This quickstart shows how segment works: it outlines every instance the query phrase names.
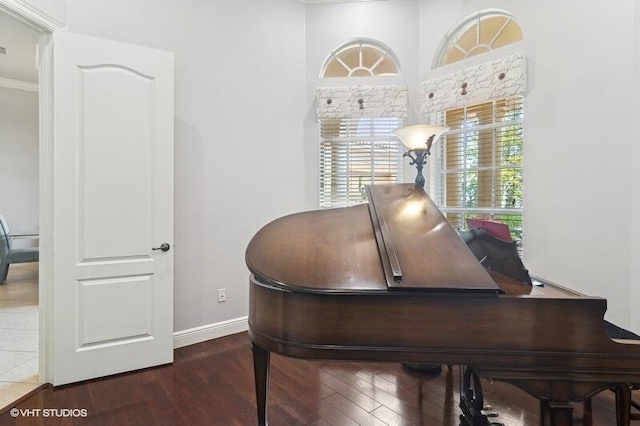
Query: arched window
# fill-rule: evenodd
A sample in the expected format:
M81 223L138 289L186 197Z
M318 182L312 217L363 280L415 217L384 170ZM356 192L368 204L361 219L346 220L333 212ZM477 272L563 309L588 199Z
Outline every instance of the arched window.
M332 51L326 59L320 71L320 78L344 77L353 80L353 85L333 89L325 87L319 90L320 105L335 108L337 112L331 113L317 111L320 128L320 207L327 208L354 205L365 201L364 184L402 182L402 155L401 144L390 132L402 126L406 111L406 87L389 86L386 79L382 85L360 86L358 79L362 77L374 78L400 75L400 69L394 53L382 43L369 39L357 39L342 44ZM389 108L390 105L401 105L400 108ZM367 80L368 85L372 84L372 80ZM326 89L332 94L326 95ZM398 112L404 108L405 112Z
M328 57L325 61L320 73L320 77L324 78L337 77L360 77L383 76L399 75L400 73L398 62L390 48L377 41L369 39L356 39L343 44L337 47Z
M446 34L440 47L438 55L434 58L433 67L434 68L460 61L522 40L523 36L522 29L512 15L507 12L496 10L483 10L469 16L458 23Z
M508 95L507 97L479 99L475 96L473 102L461 103L438 114L437 123L451 128L441 143L437 145L431 163L431 195L452 225L457 228L466 229L468 218L479 218L504 222L510 226L513 238L521 244L523 203L523 122L524 118L523 97L519 95ZM493 10L478 12L460 21L445 36L433 61L434 68L461 61L522 40L522 30L512 15L507 12ZM465 70L472 74L472 67Z

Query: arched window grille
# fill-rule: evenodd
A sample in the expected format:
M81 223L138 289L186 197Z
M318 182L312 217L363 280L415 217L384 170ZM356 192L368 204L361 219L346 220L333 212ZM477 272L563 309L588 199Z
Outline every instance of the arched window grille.
M400 71L397 60L391 49L379 42L369 39L359 39L350 41L339 46L331 53L325 61L320 73L320 77L324 78L339 77L360 77L389 76L400 75Z
M457 23L445 36L440 46L439 52L434 59L433 68L450 64L523 40L523 33L521 27L512 15L505 11L493 10L483 10L471 15Z

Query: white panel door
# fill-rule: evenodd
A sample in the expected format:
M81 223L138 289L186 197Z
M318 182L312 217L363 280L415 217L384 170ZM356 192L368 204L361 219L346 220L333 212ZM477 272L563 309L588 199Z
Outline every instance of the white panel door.
M57 385L173 362L173 139L174 101L173 53L63 32L53 34L54 178L52 359L52 384ZM163 243L169 246L167 251L158 249Z

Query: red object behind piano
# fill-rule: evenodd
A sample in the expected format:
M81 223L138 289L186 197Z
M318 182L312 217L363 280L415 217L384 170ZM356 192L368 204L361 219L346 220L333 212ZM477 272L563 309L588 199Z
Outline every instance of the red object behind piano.
M509 242L513 241L510 230L507 224L500 222L489 220L477 218L467 218L466 221L469 229L483 229L497 238Z

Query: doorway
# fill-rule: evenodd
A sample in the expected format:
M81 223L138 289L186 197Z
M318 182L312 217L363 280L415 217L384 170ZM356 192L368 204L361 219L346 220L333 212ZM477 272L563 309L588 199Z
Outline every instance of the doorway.
M39 113L38 72L36 63L37 45L42 33L0 10L0 214L5 218L12 248L16 249L37 247L39 227ZM6 281L0 284L0 408L25 395L39 386L39 273L38 262L10 264Z
M174 76L173 53L67 32L63 24L15 0L0 0L0 9L30 27L38 34L39 90L39 242L38 293L39 315L39 381L55 386L173 362L173 168ZM77 131L89 127L94 131L87 133Z

